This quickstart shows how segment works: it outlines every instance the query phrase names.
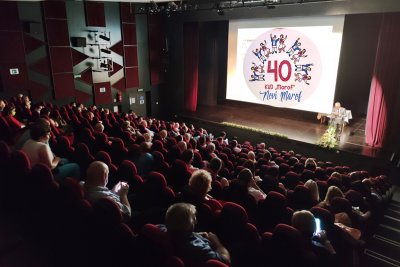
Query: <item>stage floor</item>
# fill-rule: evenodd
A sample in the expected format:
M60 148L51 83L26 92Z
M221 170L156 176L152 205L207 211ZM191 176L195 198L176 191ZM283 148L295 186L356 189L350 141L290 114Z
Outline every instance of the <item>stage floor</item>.
M260 105L256 105L237 102L233 102L228 104L220 104L216 106L200 106L195 113L185 113L184 116L190 116L198 119L210 121L218 123L226 122L233 123L277 133L282 134L294 140L312 144L316 144L327 128L327 124L321 124L317 118L317 114L307 112L279 109L273 109ZM369 146L365 144L365 128L366 118L355 116L348 125L344 127L339 145L339 150L350 152L367 156L374 157L382 156L380 150Z

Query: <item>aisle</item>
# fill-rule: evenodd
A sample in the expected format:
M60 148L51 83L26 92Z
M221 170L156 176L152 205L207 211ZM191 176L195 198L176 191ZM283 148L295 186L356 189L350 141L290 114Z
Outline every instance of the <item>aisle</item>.
M400 187L396 186L393 192L392 200L390 201L373 237L369 240L365 249L363 257L364 257L362 266L370 267L374 266L375 267L381 266L383 267L396 266L400 267Z

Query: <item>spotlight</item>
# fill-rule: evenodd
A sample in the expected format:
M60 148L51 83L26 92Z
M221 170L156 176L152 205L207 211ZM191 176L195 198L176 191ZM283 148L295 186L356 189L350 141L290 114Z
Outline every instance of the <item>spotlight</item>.
M110 41L110 38L104 35L99 35L99 39L100 38L106 41Z
M224 11L223 10L219 4L218 3L216 7L217 9L217 14L221 16L224 15Z
M108 54L111 54L111 51L107 49L101 48L101 52Z

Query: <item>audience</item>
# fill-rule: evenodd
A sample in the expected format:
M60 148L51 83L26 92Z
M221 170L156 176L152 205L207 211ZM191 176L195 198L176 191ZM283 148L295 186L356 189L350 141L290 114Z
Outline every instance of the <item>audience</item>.
M293 212L293 189L302 197L311 192L312 203L333 212L332 202L336 198L346 201L344 192L351 188L361 193L365 205L351 209L349 218L356 223L350 226L364 230L361 226L371 219L371 209L384 201L382 195L386 192L388 183L385 177L370 177L366 174L351 173L349 168L340 167L330 168L330 164L318 161L318 168L315 158L307 158L292 151L279 152L272 148L267 149L264 142L254 146L248 141L240 144L234 136L229 143L223 131L216 140L206 130L181 123L139 118L133 113L123 114L113 113L106 109L90 107L86 108L82 104L74 103L57 109L42 103L33 106L38 108L31 114L25 110L31 105L29 98L20 95L21 114L21 121L32 121L38 111L44 116L29 127L28 131L15 148L22 147L33 167L41 162L51 169L57 181L62 181L66 176L81 180L79 166L86 175L86 181L83 187L86 198L92 202L104 197L112 199L118 206L126 221L133 230L139 233L142 226L147 223L161 224L165 222L166 226L160 226L171 238L177 253L188 266L202 264L208 259L217 259L226 263L230 262L229 254L213 233L193 233L195 222L198 218L198 229L212 231L216 226L218 215L226 201L233 201L243 206L248 214L249 223L257 223L257 208L263 206L268 192L274 202L268 203L268 208L283 210L291 216ZM316 254L319 263L329 266L336 264L335 247L331 246L323 232L315 233L315 219L310 212L302 210L294 213L291 224L299 230L307 241L307 248ZM132 186L129 200L136 200L135 195L143 189L142 184L148 184L151 177L159 177L151 181L154 188L158 188L159 199L169 199L161 204L153 203L150 210L134 210L138 205L130 205L128 199L129 185L117 181L122 178L127 180ZM70 139L71 147L69 160L55 156L51 148L58 153L59 137L52 135L52 121L55 126L60 118L71 126L75 135ZM93 161L93 155L103 149L105 155L109 154L110 162ZM119 163L130 166L126 176L120 178ZM5 101L0 101L0 108L5 112L13 114L12 105L5 105ZM78 146L86 145L87 149L82 150L88 155L77 155L73 150ZM242 198L231 198L230 192L234 194L243 192L247 195ZM190 203L194 205L179 203L170 207L164 220L164 215L168 206L176 201ZM103 136L107 142L104 147L97 146L96 139L102 140ZM173 183L180 180L184 181L180 187L175 187ZM79 165L70 162L76 154ZM203 218L209 219L210 224L204 224ZM120 144L111 146L118 139ZM130 159L133 163L121 162ZM138 126L139 130L134 129L131 125ZM320 193L325 199L320 201ZM284 223L291 222L289 217ZM161 173L154 175L154 170ZM327 189L325 184L332 185Z

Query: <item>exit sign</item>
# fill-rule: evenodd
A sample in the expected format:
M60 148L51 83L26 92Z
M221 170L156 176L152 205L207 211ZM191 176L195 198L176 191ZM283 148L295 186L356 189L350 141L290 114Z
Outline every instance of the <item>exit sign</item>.
M17 68L11 68L10 70L10 74L13 75L18 75L19 73L19 69Z

